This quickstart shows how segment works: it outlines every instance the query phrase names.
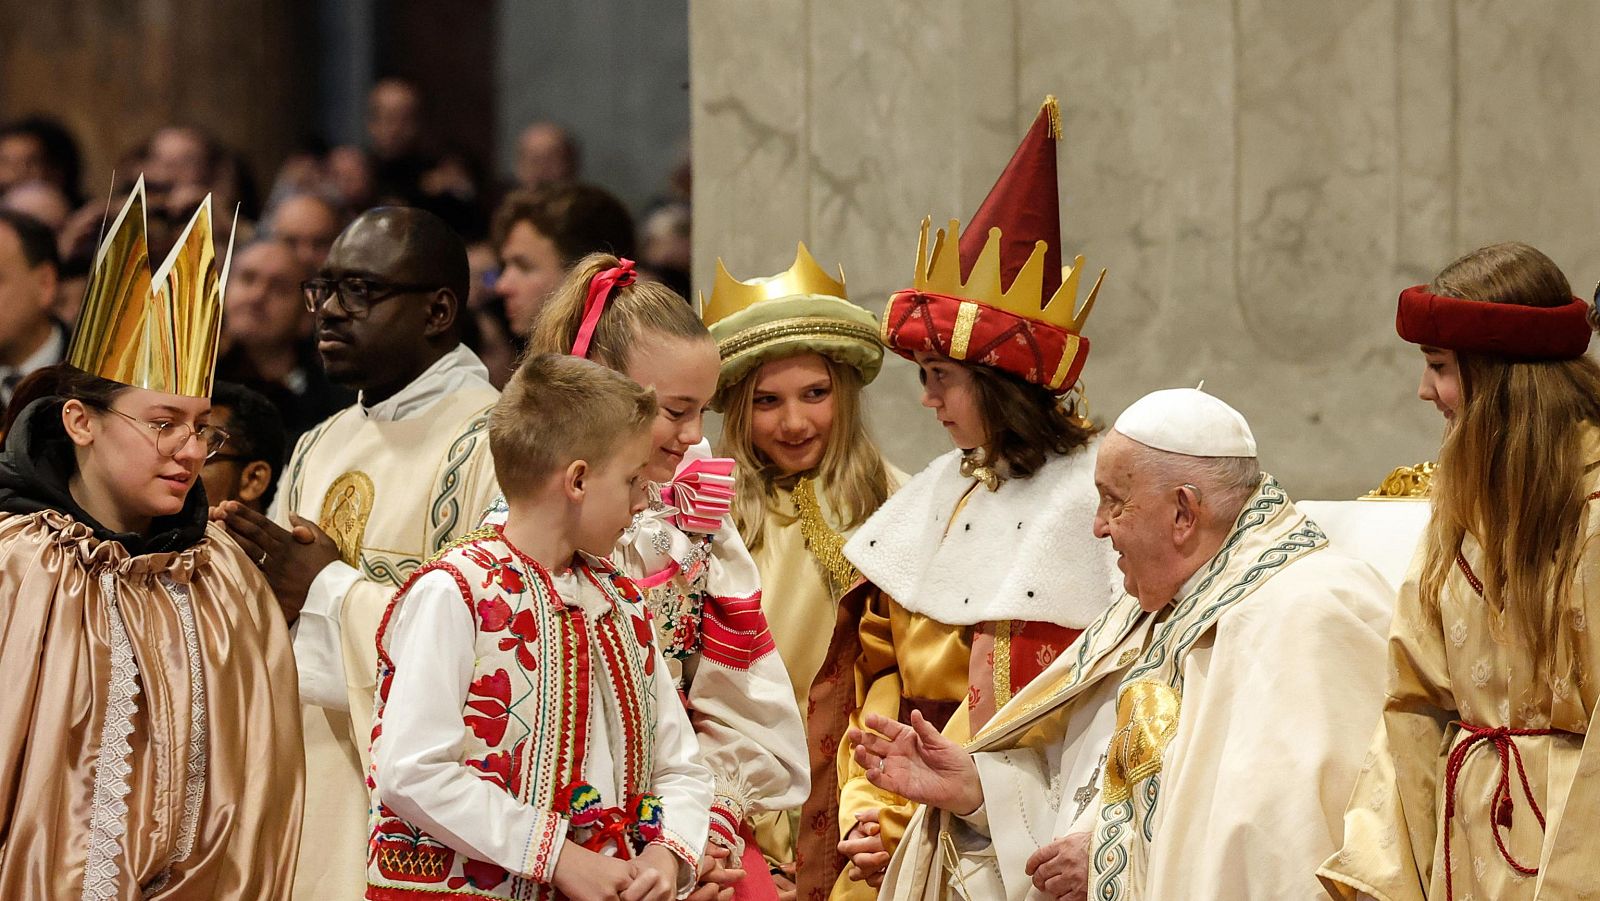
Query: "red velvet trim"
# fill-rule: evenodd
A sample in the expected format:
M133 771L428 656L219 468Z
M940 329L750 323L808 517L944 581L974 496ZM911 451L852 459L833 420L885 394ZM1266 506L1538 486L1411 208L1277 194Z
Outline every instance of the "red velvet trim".
M1469 300L1432 294L1425 286L1414 286L1400 293L1396 317L1396 331L1404 340L1416 344L1524 361L1573 359L1584 355L1593 334L1588 321L1588 304L1575 296L1569 303L1549 308Z
M885 333L889 349L909 360L920 350L951 357L951 343L961 303L975 303L978 311L962 361L997 368L1032 383L1049 387L1074 336L1067 330L959 297L908 290L895 293L884 311ZM1090 341L1080 335L1064 381L1052 391L1060 395L1070 391L1077 381L1089 353Z

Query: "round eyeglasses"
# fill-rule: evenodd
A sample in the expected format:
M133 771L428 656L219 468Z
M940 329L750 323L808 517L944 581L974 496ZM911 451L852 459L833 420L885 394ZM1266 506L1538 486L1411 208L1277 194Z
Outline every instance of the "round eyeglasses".
M137 425L144 426L153 432L157 452L167 457L175 457L187 444L191 437L199 439L206 452L206 459L210 459L219 452L229 437L229 433L220 428L208 425L196 426L169 420L142 420L110 407L100 407L104 411L114 413Z

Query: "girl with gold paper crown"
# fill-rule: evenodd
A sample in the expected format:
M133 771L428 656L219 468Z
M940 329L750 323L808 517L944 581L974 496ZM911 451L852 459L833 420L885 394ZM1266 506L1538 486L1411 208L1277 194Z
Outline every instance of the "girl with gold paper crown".
M843 554L843 544L907 476L885 461L862 421L862 391L879 373L884 350L875 316L847 300L842 270L837 280L828 276L800 243L794 265L783 274L741 282L731 278L719 259L713 293L701 310L722 358L714 407L725 415L718 451L737 461L733 518L760 571L764 610L802 713L827 646L821 639L833 629L838 599L860 576ZM757 837L781 889L794 888L794 836L791 816L771 816L758 823Z
M707 880L732 884L737 898L772 898L777 894L750 827L753 816L797 808L809 790L804 729L788 678L763 615L759 574L730 517L734 461L711 457L702 436L702 420L717 385L718 353L705 326L685 300L657 282L637 281L633 262L595 253L580 262L541 311L530 336L529 353L572 353L613 368L655 391L660 407L651 433L655 449L646 468L651 503L622 538L611 560L641 588L652 614L655 635L695 727L701 758L714 779L710 842L706 853Z
M1587 356L1590 305L1572 295L1567 279L1548 257L1523 243L1483 247L1449 265L1428 284L1401 293L1396 326L1402 338L1418 345L1426 361L1418 396L1439 408L1448 423L1432 486L1433 516L1399 597L1389 644L1389 685L1380 727L1345 814L1343 846L1318 873L1337 897L1383 899L1580 898L1600 885L1593 823L1600 810L1600 745L1586 739L1600 702L1600 629L1587 628L1588 615L1600 609L1600 367Z
M228 260L215 260L208 196L152 281L145 235L145 193L141 178L98 252L83 311L53 395L31 402L8 435L0 465L0 667L4 731L0 736L0 897L38 899L256 899L286 896L292 882L300 830L303 765L296 675L284 620L261 573L219 526L209 526L199 470L228 436L207 422Z
M810 695L814 790L801 819L800 874L803 899L872 897L913 808L909 802L873 787L853 759L845 729L862 727L869 712L904 721L914 709L949 734L965 740L1075 639L1114 597L1111 553L1092 536L1098 498L1093 481L1095 429L1064 396L1076 387L1090 344L1080 333L1100 285L1096 281L1080 311L1074 310L1083 259L1062 270L1055 151L1060 129L1055 99L1049 97L1011 162L959 239L954 220L928 249L928 222L923 223L914 287L892 295L883 317L882 337L889 348L920 366L924 404L935 412L956 447L906 483L850 540L843 553L867 581L841 601L837 628Z

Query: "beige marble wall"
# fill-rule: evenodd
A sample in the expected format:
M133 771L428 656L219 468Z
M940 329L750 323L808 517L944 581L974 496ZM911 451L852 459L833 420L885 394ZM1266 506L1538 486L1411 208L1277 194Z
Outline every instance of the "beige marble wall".
M1436 413L1413 398L1420 359L1392 333L1394 296L1477 244L1517 238L1541 247L1565 267L1578 293L1586 295L1600 275L1600 52L1600 3L1572 0L1518 4L1462 0L692 0L690 20L697 283L706 286L718 255L741 277L786 268L799 238L826 264L842 261L853 298L878 311L889 293L909 284L920 218L970 217L1048 92L1061 97L1066 132L1060 156L1065 250L1111 270L1087 332L1094 346L1085 375L1096 417L1108 421L1145 390L1198 382L1241 409L1256 428L1264 464L1301 497L1348 497L1372 487L1394 466L1431 457L1441 428ZM913 471L949 444L918 401L914 368L896 359L870 391L873 429L897 464Z

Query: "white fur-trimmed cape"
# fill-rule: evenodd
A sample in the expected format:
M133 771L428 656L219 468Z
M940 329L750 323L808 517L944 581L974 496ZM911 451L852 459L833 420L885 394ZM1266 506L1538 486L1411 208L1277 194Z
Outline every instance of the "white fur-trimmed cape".
M952 524L949 517L974 480L960 475L961 451L953 451L937 458L892 495L846 544L845 554L863 575L908 610L952 626L1007 619L1042 621L1080 630L1090 624L1122 589L1110 543L1093 537L1093 522L1099 500L1092 478L1098 441L1065 456L1053 457L1030 478L1006 480L997 491L975 490Z

